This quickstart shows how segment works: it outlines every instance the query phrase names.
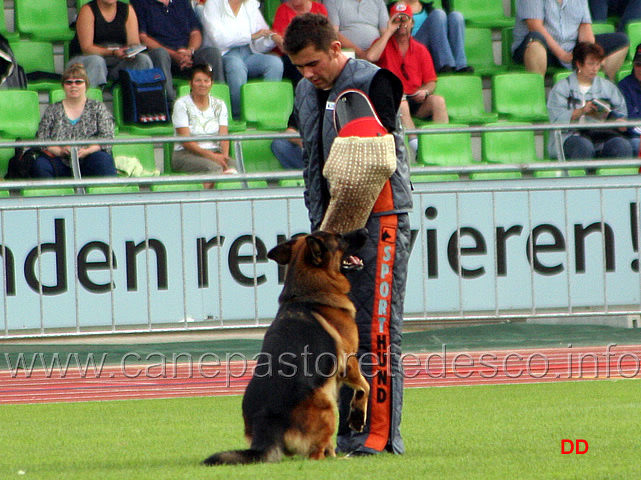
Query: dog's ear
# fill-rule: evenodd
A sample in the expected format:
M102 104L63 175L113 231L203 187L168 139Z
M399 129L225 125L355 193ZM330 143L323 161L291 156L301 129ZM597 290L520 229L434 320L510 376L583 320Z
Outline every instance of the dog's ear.
M309 249L311 256L311 260L314 265L319 266L323 264L325 255L327 248L323 240L313 235L309 235L306 239L307 245Z
M280 244L273 248L268 252L267 257L275 261L281 265L286 265L290 263L292 251L292 247L296 240L290 240Z

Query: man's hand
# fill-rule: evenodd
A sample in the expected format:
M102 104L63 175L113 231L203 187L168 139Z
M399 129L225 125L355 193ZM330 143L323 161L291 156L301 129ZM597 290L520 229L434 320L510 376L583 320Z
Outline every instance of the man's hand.
M564 63L568 63L571 64L573 56L571 52L564 51L564 54L560 57L559 58L560 61Z
M179 64L180 69L185 69L189 68L193 66L193 61L192 50L185 48L181 48L176 51L176 57L175 61Z
M426 89L420 89L415 92L415 94L407 98L411 98L414 102L421 103L425 101L425 100L429 95Z

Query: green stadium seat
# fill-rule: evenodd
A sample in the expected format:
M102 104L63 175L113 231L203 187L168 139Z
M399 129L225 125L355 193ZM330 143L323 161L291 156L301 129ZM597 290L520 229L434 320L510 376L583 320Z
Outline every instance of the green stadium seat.
M137 158L145 170L150 171L156 170L155 162L154 149L153 143L136 143L134 144L114 144L112 148L112 153L114 157L122 155L123 156L133 157ZM136 138L134 137L127 136L123 138ZM141 139L145 137L137 137Z
M528 131L516 131L484 132L481 134L482 156L482 162L486 164L497 164L532 163L537 161L534 132L530 130ZM497 179L522 178L521 172L482 172L469 175L473 180L488 179ZM498 122L487 126L528 125L522 123L504 122Z
M620 167L618 168L600 168L596 170L596 174L600 176L625 175L639 175L639 167Z
M54 57L53 46L50 42L22 40L15 42L11 42L10 45L19 65L23 67L26 74L37 72L43 72L56 76ZM29 78L27 87L29 90L42 91L49 91L61 88L61 76L57 75L59 78L44 78L36 80Z
M241 117L247 124L260 130L283 131L287 128L289 118L293 110L294 94L292 84L288 81L275 82L271 81L257 81L247 83L241 86Z
M261 180L253 180L246 182L246 186L244 182L239 181L237 182L219 182L215 184L214 188L218 190L232 190L250 188L268 188L268 184L267 181Z
M466 24L473 27L490 28L498 28L513 27L515 21L514 17L505 16L503 9L503 2L495 0L452 0L452 9L461 12L465 19Z
M107 194L130 193L138 193L140 190L137 185L109 185L105 186L100 186L86 187L86 192L89 194Z
M465 51L468 64L474 67L476 75L487 76L507 71L508 65L497 65L494 60L491 29L487 28L468 28L465 29Z
M417 162L425 166L457 166L474 164L471 143L471 134L467 132L459 133L442 133L419 135L418 140ZM458 174L445 174L441 175L426 175L424 179L421 177L420 181L455 180L459 178ZM434 124L429 128L449 128L464 127L468 125L450 124Z
M39 103L38 93L34 91L13 89L15 90L0 90L0 135L6 138L23 139L31 139L35 137L40 120Z
M492 97L493 111L499 114L499 117L510 121L541 122L549 122L545 93L544 78L539 74L527 72L512 72L496 75L492 78Z
M504 163L508 164L519 163L533 163L539 161L536 152L534 130L516 130L514 131L486 131L481 133L482 161L489 163ZM499 122L485 126L527 126L527 123L507 122Z
M613 24L609 23L592 23L592 30L595 35L607 33L614 33L615 31L615 27Z
M304 187L305 185L304 180L301 176L301 178L289 179L285 179L279 180L278 185L282 187Z
M482 81L480 77L472 75L456 75L448 77L446 81L438 81L435 93L444 97L450 121L454 123L480 124L498 121L498 114L494 112L486 112L484 106Z
M241 148L243 159L244 169L246 173L265 172L275 172L284 171L282 166L271 150L272 138L248 140L241 140Z
M66 0L48 0L44 1L22 0L14 0L16 31L30 39L39 41L58 42L69 42L74 36L75 32L69 28L69 23Z
M169 192L192 191L199 191L205 189L202 183L193 182L193 183L167 184L154 184L150 186L150 191L155 192Z
M413 184L422 183L434 182L451 181L455 181L459 179L459 175L454 173L450 174L439 174L417 173L411 173L410 179Z
M76 193L72 187L60 187L54 188L34 187L21 190L21 196L26 197L57 196L73 195Z

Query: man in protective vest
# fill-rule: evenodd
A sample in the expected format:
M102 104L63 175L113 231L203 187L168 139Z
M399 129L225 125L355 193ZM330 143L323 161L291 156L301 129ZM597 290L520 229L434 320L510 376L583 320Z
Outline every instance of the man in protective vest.
M339 232L365 225L369 232L369 240L359 255L365 264L362 270L346 272L352 284L351 297L357 310L356 320L359 332L361 369L371 385L367 426L362 433L350 431L346 422L351 394L349 390L341 392L339 402L340 416L337 443L338 451L354 455L372 454L384 451L403 453L404 447L400 431L403 385L400 362L403 309L410 241L409 213L412 203L409 169L398 113L403 85L395 75L366 61L350 59L343 54L334 28L324 16L304 14L293 19L285 34L284 47L292 62L304 77L297 85L294 110L304 145L304 196L312 231L322 228ZM361 195L343 197L353 184L362 186ZM374 164L376 181L359 181L368 177L367 163Z

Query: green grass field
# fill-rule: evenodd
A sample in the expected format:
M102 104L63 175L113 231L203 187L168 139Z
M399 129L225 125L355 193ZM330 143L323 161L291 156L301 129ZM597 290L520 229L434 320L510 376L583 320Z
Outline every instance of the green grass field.
M227 397L31 405L0 406L0 424L3 453L0 457L0 479L67 479L252 479L431 479L636 479L641 478L639 419L641 412L641 380L600 380L561 383L416 389L406 390L403 423L403 433L407 452L403 457L386 454L373 457L341 458L318 462L289 457L279 464L208 468L198 465L201 460L218 450L244 448L240 410L241 397ZM585 439L590 445L585 455L561 455L561 439Z

